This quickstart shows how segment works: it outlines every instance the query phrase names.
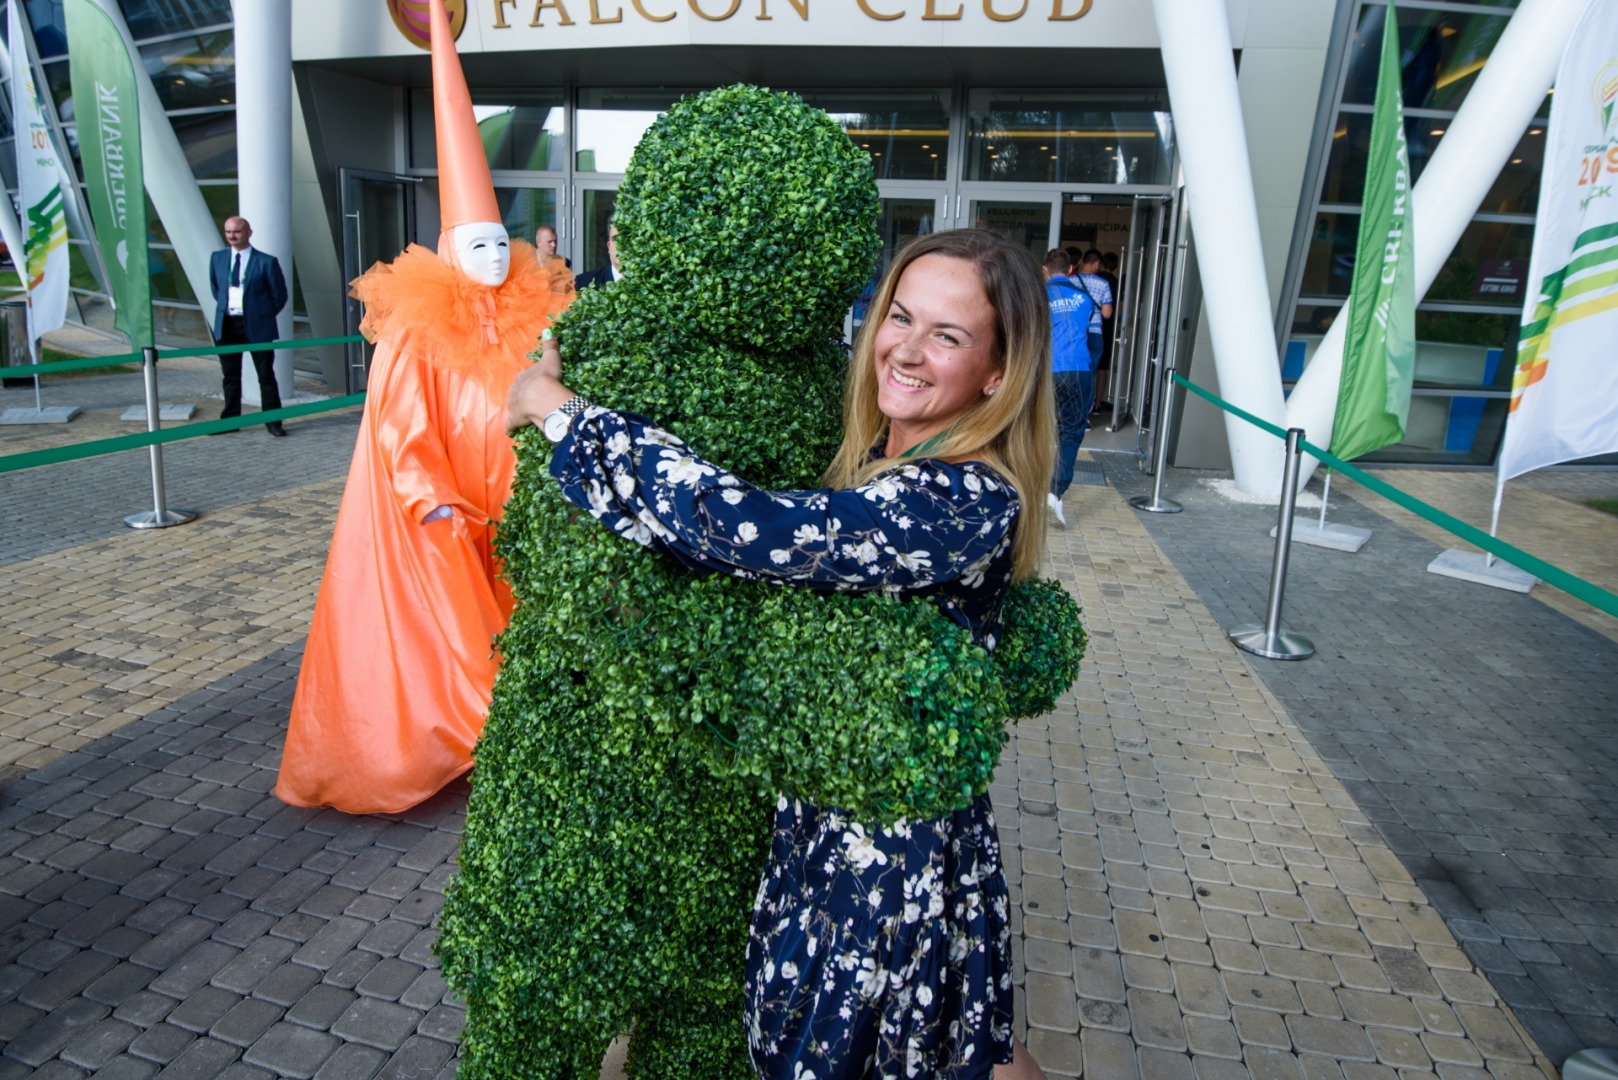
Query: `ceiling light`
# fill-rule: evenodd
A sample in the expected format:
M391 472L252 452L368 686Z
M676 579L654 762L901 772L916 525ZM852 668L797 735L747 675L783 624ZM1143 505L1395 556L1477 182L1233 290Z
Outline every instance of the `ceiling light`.
M1445 129L1441 128L1431 129L1430 134L1434 136L1441 136L1445 134Z
M1542 134L1542 129L1536 128L1530 130L1528 134L1532 136L1536 136Z
M1520 164L1524 161L1520 157L1511 159L1511 164Z

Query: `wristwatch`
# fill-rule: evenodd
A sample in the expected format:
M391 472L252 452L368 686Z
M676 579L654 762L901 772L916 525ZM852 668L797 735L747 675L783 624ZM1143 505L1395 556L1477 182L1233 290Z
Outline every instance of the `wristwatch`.
M554 444L560 443L566 436L574 419L588 407L589 403L581 396L576 395L562 405L548 414L541 425L545 437Z

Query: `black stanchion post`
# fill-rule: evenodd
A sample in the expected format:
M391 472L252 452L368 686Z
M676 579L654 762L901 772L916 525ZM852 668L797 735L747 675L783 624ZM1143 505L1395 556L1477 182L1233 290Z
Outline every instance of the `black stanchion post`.
M1290 428L1286 437L1286 457L1268 601L1263 625L1245 624L1233 628L1228 632L1231 639L1240 649L1268 659L1283 660L1302 660L1314 655L1315 647L1308 638L1281 629L1280 623L1295 507L1297 482L1300 468L1302 429Z
M1166 378L1161 378L1157 396L1159 405L1155 431L1157 440L1153 494L1149 498L1145 496L1130 497L1130 504L1140 510L1152 513L1179 513L1183 508L1180 503L1163 498L1163 493L1167 464L1168 427L1172 415L1171 411L1174 386L1173 372L1169 371ZM1166 370L1160 366L1160 376Z
M154 509L127 516L123 521L127 526L137 529L153 529L169 527L186 523L197 518L197 511L167 507L161 444L154 444L149 447L152 475ZM160 429L160 407L157 388L156 367L158 356L156 348L148 346L142 349L147 431L154 432Z

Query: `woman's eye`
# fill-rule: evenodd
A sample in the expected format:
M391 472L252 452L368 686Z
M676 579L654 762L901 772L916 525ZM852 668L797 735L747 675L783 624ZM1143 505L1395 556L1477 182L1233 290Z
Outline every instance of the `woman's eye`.
M959 344L958 339L948 334L940 333L938 336L942 341L951 346L955 346Z
M895 312L889 317L894 321L898 323L907 325L909 321L907 317L901 313Z

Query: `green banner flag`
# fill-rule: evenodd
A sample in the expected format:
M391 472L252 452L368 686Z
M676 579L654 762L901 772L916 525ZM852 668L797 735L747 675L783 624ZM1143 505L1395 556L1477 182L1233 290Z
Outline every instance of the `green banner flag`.
M94 0L64 0L74 112L91 216L110 279L116 327L126 333L137 348L153 344L147 227L139 117L137 73L122 34Z
M1403 440L1412 390L1415 349L1415 296L1411 199L1411 175L1402 101L1402 80L1396 10L1390 0L1384 14L1381 57L1351 295L1347 307L1347 323L1341 377L1330 450L1345 461Z

